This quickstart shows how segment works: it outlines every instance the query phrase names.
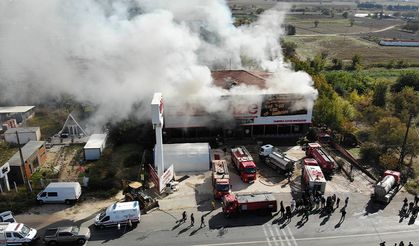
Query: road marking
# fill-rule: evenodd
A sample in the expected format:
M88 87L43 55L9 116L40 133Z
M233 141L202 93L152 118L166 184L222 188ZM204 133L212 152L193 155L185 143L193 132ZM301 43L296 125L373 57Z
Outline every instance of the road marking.
M279 246L278 241L278 237L277 237L272 229L272 226L267 226L270 233L271 233L273 240L272 240L276 246Z
M370 233L366 234L353 234L338 236L317 237L311 238L300 238L294 239L297 241L319 240L328 239L350 238L353 237L362 237L375 236L378 234L376 233ZM236 245L257 244L262 244L267 242L266 240L263 241L259 240L257 241L253 241L233 242L218 243L210 244L202 244L192 245L195 246L215 246ZM418 230L406 230L402 231L384 232L380 232L380 235L387 235L403 233L408 233L419 232L419 228ZM271 240L274 241L286 241L282 239L280 240ZM267 235L265 230L264 228L265 235ZM269 241L268 242L268 244L271 245Z
M288 246L292 246L287 236L286 232L282 227L280 230L284 235L284 237L288 245Z
M277 234L279 235L280 239L281 246L285 246L281 236L280 237L280 233L278 229L278 226L276 226L275 229Z
M295 238L294 237L290 228L288 226L287 229L291 237L292 241L294 245L294 246L298 246L298 245Z
M266 238L266 242L267 242L269 246L273 246L272 245L270 241L269 236L265 228L265 226L262 226L263 230L264 233ZM221 245L228 245L226 244L218 244ZM233 245L235 244L231 244L229 245ZM239 244L241 243L236 243ZM217 245L216 243L215 245Z

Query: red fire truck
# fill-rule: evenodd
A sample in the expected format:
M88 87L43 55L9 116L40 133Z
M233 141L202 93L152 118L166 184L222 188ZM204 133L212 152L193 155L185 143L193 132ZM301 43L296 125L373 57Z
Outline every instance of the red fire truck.
M222 206L223 212L226 217L231 217L231 216L246 212L258 212L271 213L277 211L277 202L275 198L272 193L259 193L239 194L235 194L231 193L224 196L223 199Z
M332 157L326 153L319 143L309 143L306 150L306 155L315 159L324 172L329 173L333 172L333 170L335 167L335 163Z
M244 146L240 146L242 147L232 148L231 151L231 160L236 169L238 170L242 181L247 183L254 182L256 179L256 166L253 160L253 158Z
M308 191L317 191L321 193L322 194L324 194L326 186L326 181L324 176L319 166L308 165L304 165L303 170L303 181L304 189Z
M227 162L224 160L213 160L212 163L212 180L214 197L215 199L219 199L230 192L230 180Z

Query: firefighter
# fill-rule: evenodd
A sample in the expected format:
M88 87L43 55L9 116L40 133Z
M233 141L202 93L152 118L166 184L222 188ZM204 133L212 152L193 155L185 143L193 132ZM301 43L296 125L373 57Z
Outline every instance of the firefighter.
M182 214L182 218L181 222L186 222L187 218L186 210L185 212L184 210Z
M284 217L285 208L284 208L282 200L280 203L280 207L281 217Z
M194 216L192 212L190 217L191 221L191 226L194 226Z
M408 203L408 199L405 197L403 201L403 202L406 207Z

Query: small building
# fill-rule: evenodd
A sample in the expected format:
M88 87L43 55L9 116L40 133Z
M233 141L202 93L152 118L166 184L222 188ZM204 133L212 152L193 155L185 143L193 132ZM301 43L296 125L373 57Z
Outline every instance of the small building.
M210 162L210 148L209 143L182 143L178 144L163 144L163 154L165 166L167 168L173 164L175 172L184 172L203 171L207 171L211 169Z
M84 156L85 160L96 160L100 159L101 156L105 147L106 147L107 134L92 134L84 147Z
M22 165L19 151L16 152L11 159L8 160L9 165L10 167L10 171L8 175L10 183L16 182L16 184L24 184L24 175L23 170L25 171L27 178L30 178L37 168L45 163L47 158L46 154L45 141L30 141L24 145L21 149L24 162L24 168L22 171Z
M16 132L18 133L20 144L25 144L30 141L40 141L41 137L41 134L40 127L27 127L25 128L13 128L9 129L4 133L5 141L9 143L16 144L18 144Z
M17 123L19 124L32 117L35 113L35 106L7 106L5 107L0 107L0 122L3 122L10 119L16 119Z

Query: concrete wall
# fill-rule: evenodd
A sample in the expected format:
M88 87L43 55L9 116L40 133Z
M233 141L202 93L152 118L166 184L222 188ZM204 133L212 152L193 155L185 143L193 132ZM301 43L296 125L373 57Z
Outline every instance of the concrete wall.
M186 143L182 144L163 144L163 151L165 167L166 168L173 164L175 172L185 172L206 171L210 169L210 148L208 143Z
M35 131L30 131L20 132L18 133L20 142L21 144L25 144L30 141L40 141L41 135L40 129L39 128ZM5 141L9 143L16 144L17 144L17 140L16 133L6 133L4 134L5 138Z

